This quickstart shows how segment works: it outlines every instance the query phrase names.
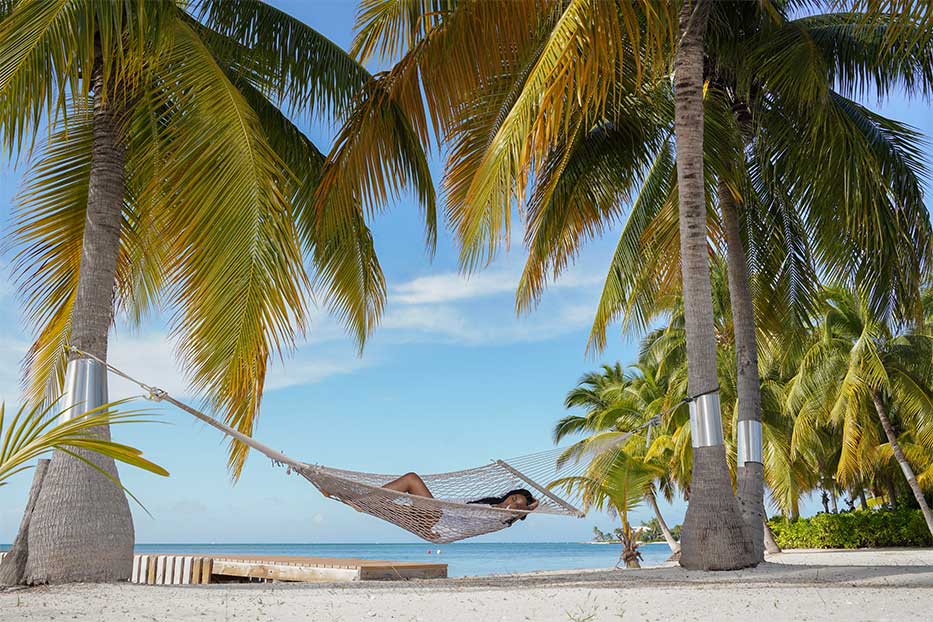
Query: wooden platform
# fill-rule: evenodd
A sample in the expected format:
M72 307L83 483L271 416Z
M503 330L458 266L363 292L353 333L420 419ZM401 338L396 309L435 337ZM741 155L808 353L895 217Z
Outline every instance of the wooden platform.
M340 582L347 581L424 579L447 578L447 564L342 558L322 558L279 556L138 554L134 557L132 582L160 585L180 585L240 581Z

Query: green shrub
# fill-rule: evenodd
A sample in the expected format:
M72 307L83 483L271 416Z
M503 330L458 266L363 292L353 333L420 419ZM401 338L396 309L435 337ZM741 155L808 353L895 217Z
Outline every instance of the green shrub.
M848 548L913 547L933 547L933 540L919 509L899 508L898 509L860 510L835 514L818 514L812 517L791 522L779 517L771 519L769 524L780 548Z

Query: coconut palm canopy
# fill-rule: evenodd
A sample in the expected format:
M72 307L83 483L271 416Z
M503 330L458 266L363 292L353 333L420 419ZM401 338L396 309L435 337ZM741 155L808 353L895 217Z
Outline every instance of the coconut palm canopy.
M194 386L240 430L250 434L258 413L268 358L288 351L308 328L307 301L314 290L344 322L361 347L382 312L386 288L366 219L406 185L412 184L424 209L429 247L434 241L434 195L426 160L416 134L366 71L346 53L312 28L257 0L128 3L21 0L0 3L0 133L9 154L30 160L26 184L18 199L11 240L18 250L13 267L26 303L24 311L37 336L26 362L28 397L40 400L61 382L82 252L93 139L92 96L96 90L115 110L125 157L125 185L115 301L116 313L134 323L154 311L168 311L181 362ZM370 112L372 142L331 160L292 121L311 118L338 124L360 108ZM229 461L236 475L242 468L246 448L235 445Z

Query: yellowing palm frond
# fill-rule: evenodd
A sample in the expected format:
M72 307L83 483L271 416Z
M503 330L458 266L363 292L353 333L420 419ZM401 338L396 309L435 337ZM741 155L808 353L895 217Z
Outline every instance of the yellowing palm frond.
M668 45L672 22L671 7L666 4L572 0L564 7L521 86L521 91L503 119L488 147L461 205L449 205L448 209L462 245L461 262L466 269L476 268L493 257L499 245L508 239L513 200L523 201L526 180L535 174L535 164L566 134L580 110L585 120L593 120L601 115L611 91L625 85L638 86L642 62L637 50L656 51Z
M155 196L151 201L173 216L165 221L164 235L172 242L171 290L169 296L178 312L173 319L173 331L179 338L179 355L189 367L193 384L224 411L227 422L250 435L258 414L269 355L292 348L296 331L302 331L305 319L305 297L309 283L304 271L288 193L293 183L282 160L269 144L259 118L192 29L179 22L171 53L167 55L162 85L181 85L166 96L185 112L171 117L164 133L166 160L147 191ZM235 443L229 462L235 477L240 473L248 449Z
M147 422L144 413L136 411L122 412L112 409L121 403L105 405L64 422L60 422L54 405L28 407L23 405L7 424L4 404L0 404L0 486L4 485L10 477L31 467L28 463L53 449L57 449L93 465L73 450L82 449L92 451L155 474L168 477L168 472L158 465L144 458L141 451L133 447L100 438L94 434L95 429L105 425ZM118 485L118 481L105 472L101 471Z

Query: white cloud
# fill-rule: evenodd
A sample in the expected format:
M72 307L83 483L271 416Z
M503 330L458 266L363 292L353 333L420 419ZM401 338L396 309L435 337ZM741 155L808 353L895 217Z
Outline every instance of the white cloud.
M481 273L468 278L455 272L419 277L391 287L388 310L376 335L377 339L407 342L412 341L458 343L473 345L541 341L589 326L594 314L594 305L577 303L581 295L588 296L602 279L577 269L566 272L550 289L557 290L583 290L574 294L574 303L565 301L566 296L546 297L541 309L516 318L512 300L520 275L516 270L503 270ZM500 295L509 301L503 304L481 305L478 299Z
M514 294L520 278L520 272L516 270L500 270L475 274L467 276L456 272L449 272L416 278L393 287L389 296L390 302L411 305L444 303L492 296L500 294ZM557 281L551 284L551 288L572 288L587 287L601 282L601 278L585 274L580 270L571 270L562 275Z
M561 335L588 327L595 311L590 307L581 305L564 306L516 318L509 308L496 311L491 318L488 312L482 318L469 311L447 305L409 305L391 309L386 315L382 329L388 332L382 337L391 341L435 341L473 345L502 345L512 343L544 341Z
M373 364L373 357L369 356L365 360L350 353L339 355L316 353L312 347L300 348L295 358L286 358L284 365L278 361L268 370L266 379L265 388L268 392L293 386L314 384L332 376L348 374Z
M140 336L121 335L111 340L109 362L131 376L147 384L159 387L178 397L190 396L188 385L174 354L173 345L163 334L154 333ZM373 361L364 361L350 352L343 354L323 351L317 346L300 347L292 356L286 356L284 361L274 359L267 372L265 386L267 392L289 387L316 383L333 376L350 373L367 365ZM141 389L127 380L112 375L110 382L111 400L140 395Z
M509 272L481 273L468 277L455 272L451 272L416 278L396 286L390 294L390 300L403 304L433 304L488 296L503 293L514 292L518 281L518 275Z
M29 347L28 341L15 336L0 337L0 399L6 404L7 408L17 407L21 400L21 362Z

